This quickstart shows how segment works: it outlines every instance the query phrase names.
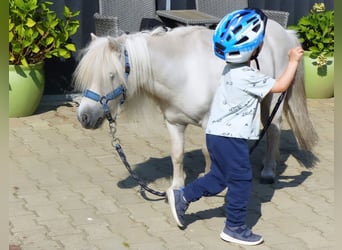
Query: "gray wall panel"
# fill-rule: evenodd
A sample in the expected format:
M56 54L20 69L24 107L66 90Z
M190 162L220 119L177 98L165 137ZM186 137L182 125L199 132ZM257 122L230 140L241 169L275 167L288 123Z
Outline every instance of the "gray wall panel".
M249 6L251 7L255 7L263 9L271 9L276 10L287 11L290 13L288 23L288 25L292 25L297 23L300 18L305 15L309 12L314 3L321 2L325 3L326 9L330 9L330 10L334 9L334 0L318 0L320 1L314 0L249 0Z

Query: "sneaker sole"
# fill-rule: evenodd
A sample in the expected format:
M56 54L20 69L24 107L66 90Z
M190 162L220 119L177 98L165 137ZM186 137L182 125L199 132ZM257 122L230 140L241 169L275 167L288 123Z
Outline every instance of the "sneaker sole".
M168 189L170 190L167 190L167 194L168 202L170 206L172 214L176 222L179 227L183 228L184 226L179 220L177 214L175 206L175 200L174 193L172 189Z
M263 242L263 238L262 238L258 241L252 242L240 240L232 237L223 232L221 232L220 236L222 240L229 242L237 243L240 244L244 245L248 245L252 246L253 245L257 245Z

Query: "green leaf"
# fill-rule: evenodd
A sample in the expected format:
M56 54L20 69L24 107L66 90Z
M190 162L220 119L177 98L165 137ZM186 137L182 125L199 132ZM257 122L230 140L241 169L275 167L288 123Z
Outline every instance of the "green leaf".
M11 22L9 22L9 31L10 31L14 28L15 24Z
M51 24L49 25L51 29L55 28L59 23L58 20L53 20L49 23Z
M72 52L76 51L76 47L75 44L70 44L72 43L65 45L65 48L69 50L70 51L74 51Z
M14 0L14 5L20 9L25 10L25 4L23 0Z
M54 38L50 36L51 37L47 37L46 40L46 45L49 45L53 43L54 39Z
M64 58L70 53L66 50L61 48L62 49L58 49L57 51L58 55Z
M11 43L14 37L14 36L12 32L9 32L9 43Z
M38 46L35 44L34 43L32 50L33 53L38 53L40 50L39 46Z
M66 6L64 6L64 16L66 17L70 17L71 16L71 12L70 9Z
M9 62L13 62L15 59L16 58L12 55L14 54L10 54L9 58Z
M23 66L28 66L28 62L27 62L26 58L22 58L20 61Z
M27 20L26 25L31 28L32 27L36 24L36 22L30 18L27 18Z
M31 45L32 43L32 41L28 40L24 40L22 43L23 48L25 48Z

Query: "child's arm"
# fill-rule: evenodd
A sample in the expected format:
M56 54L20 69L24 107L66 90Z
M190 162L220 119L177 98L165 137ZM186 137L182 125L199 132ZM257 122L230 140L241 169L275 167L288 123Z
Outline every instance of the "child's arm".
M288 54L289 58L289 62L284 72L276 81L273 87L270 92L274 93L278 93L286 91L293 81L295 74L301 58L303 56L304 50L300 47L291 48Z

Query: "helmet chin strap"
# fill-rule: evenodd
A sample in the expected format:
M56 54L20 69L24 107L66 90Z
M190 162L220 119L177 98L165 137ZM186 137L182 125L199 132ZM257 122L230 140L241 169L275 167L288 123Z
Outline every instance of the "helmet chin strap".
M259 63L257 58L261 50L261 46L258 46L255 50L253 54L250 59L250 60L254 60L256 64L258 70L260 70L260 68Z

